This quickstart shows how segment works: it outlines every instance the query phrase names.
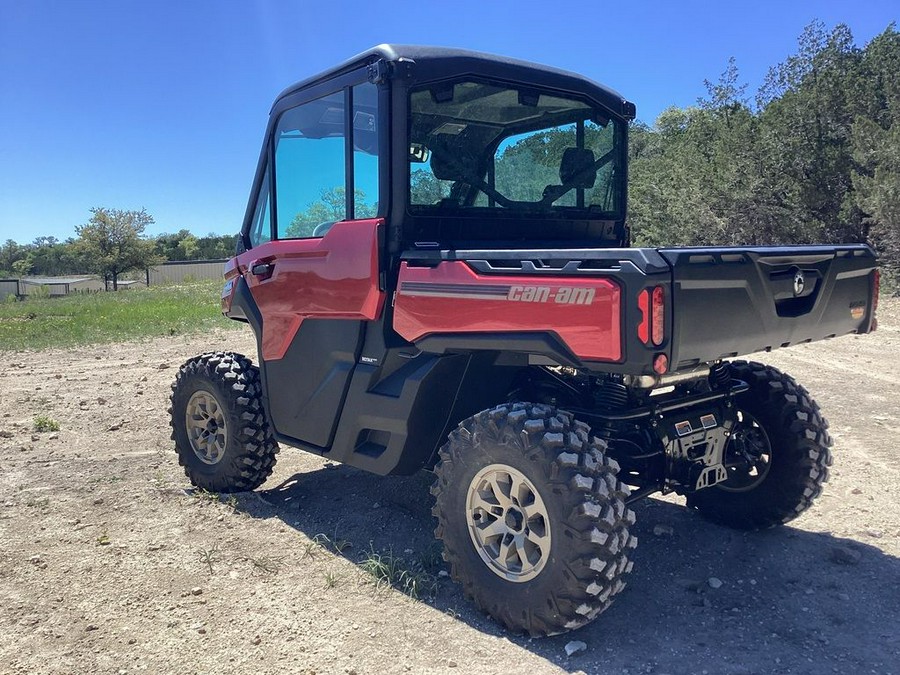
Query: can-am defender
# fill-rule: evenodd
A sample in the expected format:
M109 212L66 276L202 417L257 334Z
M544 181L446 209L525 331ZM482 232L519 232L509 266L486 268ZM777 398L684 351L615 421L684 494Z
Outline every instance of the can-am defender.
M727 248L630 248L626 222L627 134L636 107L614 91L572 73L495 56L447 49L382 45L284 91L273 106L235 258L226 265L222 305L225 316L249 323L257 338L259 365L234 352L207 353L189 360L178 373L172 397L172 432L181 462L194 485L213 491L253 490L270 476L280 443L383 475L433 470L437 531L453 576L477 605L511 629L541 636L583 626L606 608L625 585L634 546L632 502L655 492L685 494L689 506L714 522L747 530L787 523L812 505L829 473L831 440L816 402L791 377L760 363L728 360L739 355L874 329L878 279L873 252L866 245Z

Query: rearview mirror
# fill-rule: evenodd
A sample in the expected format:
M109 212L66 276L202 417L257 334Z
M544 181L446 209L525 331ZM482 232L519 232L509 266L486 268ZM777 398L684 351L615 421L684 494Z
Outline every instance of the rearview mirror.
M430 152L424 144L418 143L411 143L409 150L409 161L412 163L423 163L427 162L430 156Z

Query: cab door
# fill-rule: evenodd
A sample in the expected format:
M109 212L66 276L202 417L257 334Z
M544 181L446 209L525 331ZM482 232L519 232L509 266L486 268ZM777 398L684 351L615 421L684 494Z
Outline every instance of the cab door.
M264 169L254 217L244 226L251 247L238 256L237 263L261 318L257 338L270 419L278 435L324 451L330 448L348 386L360 352L366 323L381 317L385 293L380 286L384 220L378 216L380 189L377 134L378 86L364 81L288 106L276 105L267 143L269 168Z

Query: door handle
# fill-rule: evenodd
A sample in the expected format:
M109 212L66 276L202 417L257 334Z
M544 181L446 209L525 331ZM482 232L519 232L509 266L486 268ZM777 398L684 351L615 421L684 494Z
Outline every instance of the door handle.
M251 273L255 276L268 278L272 274L274 267L274 263L254 263L251 267Z

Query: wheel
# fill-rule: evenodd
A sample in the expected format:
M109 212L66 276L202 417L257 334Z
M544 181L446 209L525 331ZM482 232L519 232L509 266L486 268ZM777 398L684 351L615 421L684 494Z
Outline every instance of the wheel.
M617 478L618 465L604 456L605 444L589 437L589 427L568 413L543 404L513 403L486 410L460 423L441 450L432 492L435 497L436 537L444 542L444 559L450 563L452 578L461 584L467 597L510 630L538 636L555 634L583 626L605 610L625 585L624 578L631 570L630 551L638 541L628 530L636 516L624 503L629 490Z
M180 369L173 384L170 409L172 434L179 460L192 484L200 488L217 492L231 492L251 490L262 484L271 473L275 464L278 447L272 435L261 399L261 389L258 369L243 355L230 352L205 353L188 360Z
M753 362L737 361L730 364L731 376L749 383L750 389L735 398L738 420L725 449L725 463L729 477L721 483L688 496L688 506L695 508L708 520L738 529L757 530L784 524L807 510L821 493L832 461L831 449L832 441L827 431L828 425L820 413L819 407L804 388L791 377L772 367Z

